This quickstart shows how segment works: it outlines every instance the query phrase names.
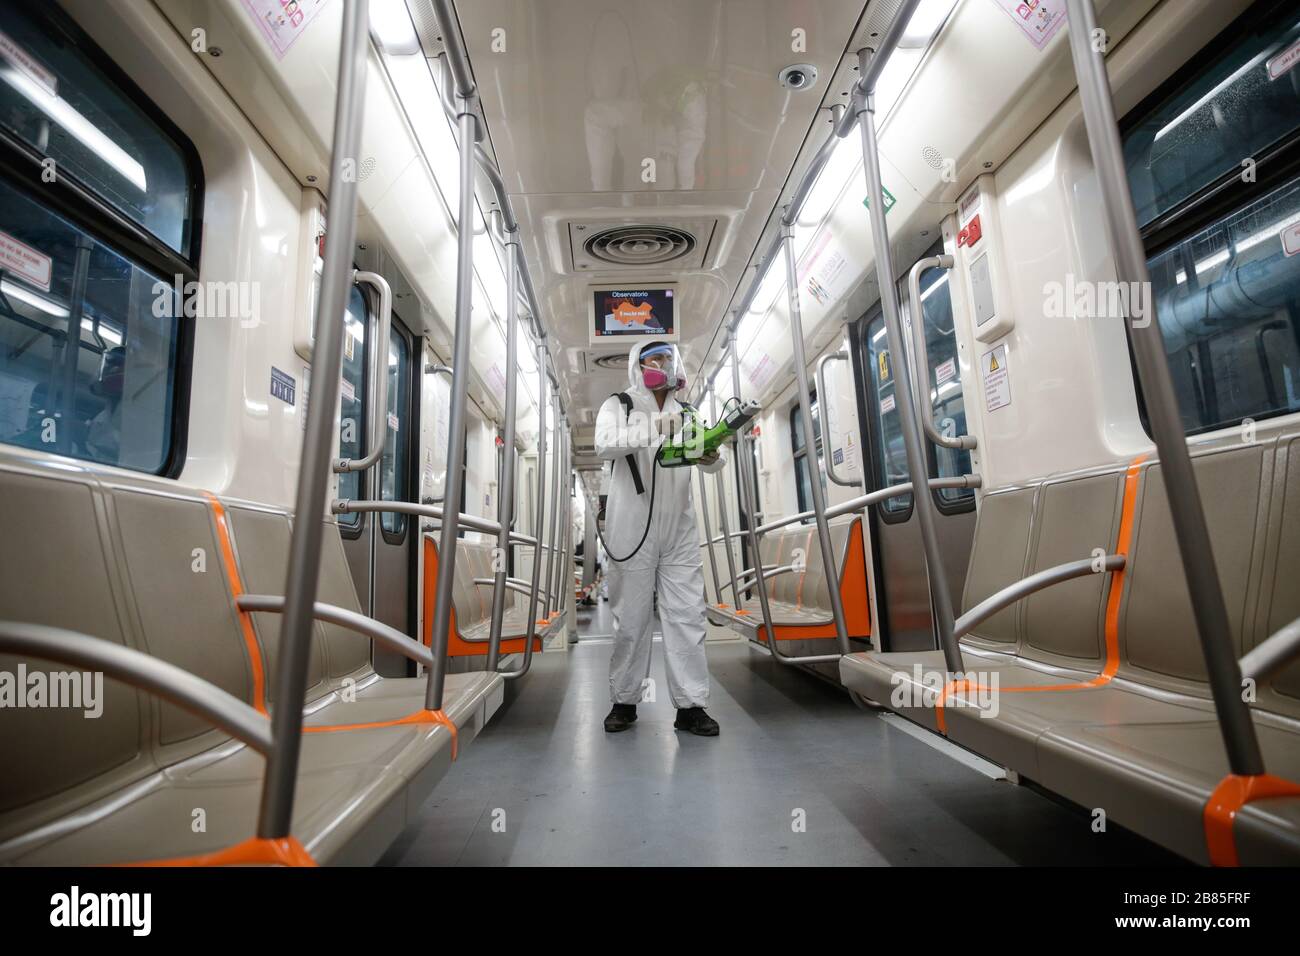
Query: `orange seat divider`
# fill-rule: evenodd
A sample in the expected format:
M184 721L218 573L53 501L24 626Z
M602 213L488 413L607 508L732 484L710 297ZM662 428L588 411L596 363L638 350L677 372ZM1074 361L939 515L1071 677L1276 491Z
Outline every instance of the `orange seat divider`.
M204 495L209 502L213 515L221 558L230 584L232 603L246 593L242 584L225 509L216 496L204 490ZM263 715L267 715L265 667L250 612L237 609L242 634L249 660L252 678L252 706Z
M195 856L136 862L120 865L124 867L199 867L269 865L277 865L291 867L317 867L317 863L294 836L271 839L254 837L222 850Z
M1222 867L1237 867L1239 863L1233 827L1236 815L1246 804L1257 800L1278 797L1300 797L1300 785L1272 775L1264 774L1246 776L1229 774L1216 787L1206 802L1203 813L1206 843L1211 865Z

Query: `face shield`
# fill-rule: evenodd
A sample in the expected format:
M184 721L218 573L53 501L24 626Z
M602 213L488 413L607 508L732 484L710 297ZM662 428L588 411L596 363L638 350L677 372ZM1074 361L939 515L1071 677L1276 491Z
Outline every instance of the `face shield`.
M674 390L684 388L686 384L685 368L675 345L665 344L649 345L641 351L638 359L644 386L651 391Z

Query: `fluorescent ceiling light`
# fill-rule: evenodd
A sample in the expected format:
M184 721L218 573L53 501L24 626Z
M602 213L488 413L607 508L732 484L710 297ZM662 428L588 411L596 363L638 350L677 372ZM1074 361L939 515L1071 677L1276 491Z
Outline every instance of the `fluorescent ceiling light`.
M957 0L922 0L909 21L899 42L899 48L906 49L927 47L947 19Z
M861 141L859 136L851 134L839 140L826 164L818 176L817 181L800 210L797 219L799 225L815 227L819 225L836 204L845 187L857 175L862 163Z
M24 97L56 123L76 138L101 160L111 167L141 192L147 192L147 182L144 167L63 99L49 92L34 81L11 66L4 66L0 71L0 76Z
M67 318L69 314L68 310L54 301L7 280L0 280L0 292L57 318Z
M404 56L419 53L421 49L418 37L410 17L404 0L371 0L369 17L371 34L384 52L394 56Z
M122 337L116 330L101 321L98 331L99 337L116 346L122 344ZM89 318L83 318L82 323L83 330L96 334L95 324L93 320Z

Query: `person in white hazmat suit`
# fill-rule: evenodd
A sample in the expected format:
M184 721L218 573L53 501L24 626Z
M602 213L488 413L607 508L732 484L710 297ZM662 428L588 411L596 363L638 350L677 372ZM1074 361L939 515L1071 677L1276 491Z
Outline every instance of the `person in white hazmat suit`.
M635 344L628 355L629 389L606 400L600 408L595 429L595 451L612 469L606 512L607 581L616 634L610 666L610 693L613 706L603 725L607 732L625 731L635 720L644 680L649 677L656 597L661 625L669 694L678 712L674 727L702 736L718 736L718 724L703 710L709 698L709 677L704 644L707 630L700 545L691 490L693 467L657 468L654 459L661 443L681 438L683 407L674 394L687 383L676 346L652 342ZM721 450L696 459L695 466L713 472L725 465Z

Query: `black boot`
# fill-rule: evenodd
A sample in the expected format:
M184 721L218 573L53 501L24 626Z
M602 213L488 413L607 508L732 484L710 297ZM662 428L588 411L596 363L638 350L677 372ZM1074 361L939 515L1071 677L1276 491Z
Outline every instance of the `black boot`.
M623 704L615 703L604 721L604 728L606 732L612 733L626 730L637 720L636 704Z
M674 727L679 730L683 730L699 736L718 736L720 732L718 723L710 717L702 707L678 708Z

